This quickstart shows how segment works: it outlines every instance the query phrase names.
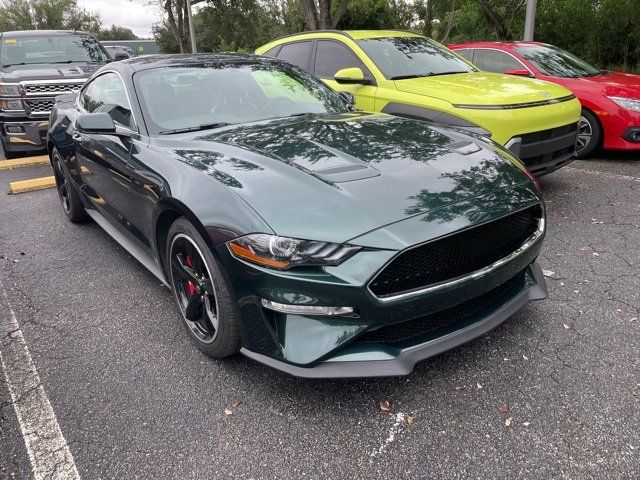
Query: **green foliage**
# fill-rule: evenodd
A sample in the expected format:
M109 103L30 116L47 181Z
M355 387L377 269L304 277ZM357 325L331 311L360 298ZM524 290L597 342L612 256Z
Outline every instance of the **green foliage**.
M134 40L139 39L133 32L130 28L123 27L121 26L113 25L109 28L101 29L97 35L98 40Z
M69 29L82 30L97 33L100 29L100 20L98 15L78 6L76 0L0 0L0 31L42 29Z

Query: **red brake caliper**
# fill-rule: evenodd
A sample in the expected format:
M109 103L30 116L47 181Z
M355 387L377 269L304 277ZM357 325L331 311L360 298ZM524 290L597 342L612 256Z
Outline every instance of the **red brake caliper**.
M193 296L195 292L195 285L190 281L188 281L188 285L189 293L192 297ZM186 255L185 262L188 267L192 267L192 263L190 257Z

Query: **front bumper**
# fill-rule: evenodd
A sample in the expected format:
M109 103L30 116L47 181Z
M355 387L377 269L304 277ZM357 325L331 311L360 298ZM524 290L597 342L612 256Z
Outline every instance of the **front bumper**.
M11 152L23 152L40 151L46 149L46 136L49 123L48 118L34 120L30 119L7 117L4 116L0 118L0 137L6 151ZM13 133L8 130L12 126L21 132Z
M438 238L512 211L517 197L523 208L540 203L532 183L528 183L499 193L443 207L437 216L434 211L407 219L354 239L354 243L377 249L365 249L339 266L305 270L275 271L249 264L232 257L225 243L216 247L216 252L231 280L240 308L240 327L245 355L295 375L309 377L399 375L409 373L416 362L466 341L495 326L527 302L546 297L545 283L535 262L544 236L537 234L505 261L496 262L492 267L409 295L398 295L392 298L377 297L368 287L372 278L399 252L428 238ZM308 316L276 312L263 307L261 299L284 304L304 304L355 308L355 314L339 316ZM407 329L397 336L397 328Z
M575 148L578 130L577 124L571 124L539 132L529 133L511 138L504 146L517 156L534 176L539 177L550 173L568 164L575 159Z
M358 346L346 350L310 368L292 364L243 348L240 352L249 358L276 369L298 377L309 378L339 378L401 376L411 373L416 363L463 344L484 334L502 323L530 301L545 299L548 294L542 271L536 261L525 271L525 288L516 295L500 305L489 314L477 317L465 326L412 347L392 349L380 344L374 344L365 349Z

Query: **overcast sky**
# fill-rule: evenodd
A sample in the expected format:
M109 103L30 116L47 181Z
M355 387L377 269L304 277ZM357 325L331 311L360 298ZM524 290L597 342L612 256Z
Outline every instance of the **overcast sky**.
M78 5L93 12L99 13L102 22L105 27L109 27L113 24L130 28L138 37L151 38L151 25L161 19L161 9L155 6L159 3L153 0L78 0Z

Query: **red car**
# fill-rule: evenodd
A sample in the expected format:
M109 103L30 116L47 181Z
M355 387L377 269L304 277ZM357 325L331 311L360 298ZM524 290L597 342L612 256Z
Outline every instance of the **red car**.
M580 101L583 107L577 144L577 157L585 157L599 147L618 150L640 150L640 75L629 74L599 70L572 54L554 46L536 42L469 42L471 43L452 44L448 47L466 58L482 70L536 78L559 84L572 91Z

